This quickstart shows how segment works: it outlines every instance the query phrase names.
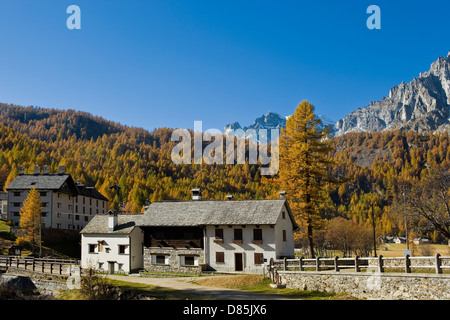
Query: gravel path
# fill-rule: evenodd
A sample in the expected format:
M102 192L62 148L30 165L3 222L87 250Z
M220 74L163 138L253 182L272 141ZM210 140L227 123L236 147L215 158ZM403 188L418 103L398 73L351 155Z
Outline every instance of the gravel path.
M234 289L228 289L199 285L189 282L199 278L192 277L157 278L133 276L126 276L108 275L107 277L111 279L151 285L173 289L187 291L190 293L202 296L208 296L210 300L299 300L298 298L294 298L281 295L276 295L257 293Z

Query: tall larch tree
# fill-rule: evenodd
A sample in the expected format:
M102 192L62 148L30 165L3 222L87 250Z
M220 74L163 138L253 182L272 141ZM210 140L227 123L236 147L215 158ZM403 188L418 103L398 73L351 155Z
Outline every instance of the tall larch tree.
M39 234L41 219L41 212L42 204L39 193L36 188L32 188L28 193L27 198L26 198L20 211L20 226L22 235L18 238L19 242L23 241L27 242L31 244L33 248L33 252L34 254L36 244L39 244L40 238L40 232Z
M313 229L321 228L322 222L320 207L327 199L327 192L325 188L328 178L329 168L334 161L328 155L333 147L327 138L328 130L321 128L321 120L314 115L314 105L303 100L296 109L294 114L286 120L286 129L281 130L279 149L280 154L278 180L281 188L287 192L287 197L290 202L291 208L298 223L306 228L306 235L308 242L309 257L314 258Z

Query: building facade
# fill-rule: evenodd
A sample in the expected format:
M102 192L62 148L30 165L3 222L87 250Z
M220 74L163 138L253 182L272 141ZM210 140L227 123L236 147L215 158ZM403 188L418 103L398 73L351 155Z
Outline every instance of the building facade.
M263 273L265 267L271 259L294 258L294 232L298 229L286 199L266 200L204 200L196 193L190 201L164 201L152 203L143 214L130 215L126 214L119 215L119 229L124 232L106 232L107 222L104 217L95 217L82 231L82 259L87 266L87 258L97 258L94 263L100 270L105 270L105 266L120 260L112 254L113 250L106 254L96 253L95 244L102 242L119 244L125 241L125 232L136 232L135 240L130 240L130 252L137 253L130 258L142 265L134 264L131 268L142 269L148 272L200 273L205 270L224 272ZM128 270L124 263L121 270ZM137 236L139 228L142 238Z
M85 269L91 268L112 274L117 273L130 273L142 269L143 263L143 232L140 228L136 227L136 222L142 214L135 215L129 214L120 215L114 211L109 211L108 215L96 215L90 222L81 232L81 267Z
M43 227L47 228L62 229L79 230L83 229L96 214L106 214L107 210L107 203L108 199L92 187L87 187L73 180L70 174L65 174L63 167L60 166L58 174L50 174L46 167L41 174L40 169L37 165L33 174L24 174L23 169L19 169L19 175L10 184L6 189L8 192L7 201L8 205L7 218L13 221L14 226L19 226L20 222L20 211L23 204L28 195L29 190L35 187L39 192L42 204L42 209L41 214Z

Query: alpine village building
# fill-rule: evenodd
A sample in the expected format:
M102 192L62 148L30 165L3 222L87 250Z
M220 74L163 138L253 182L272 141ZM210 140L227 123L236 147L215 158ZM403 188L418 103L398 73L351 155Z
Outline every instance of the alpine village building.
M43 227L57 229L82 230L96 214L106 214L108 199L99 192L93 187L87 187L79 183L74 181L70 174L66 174L63 166L60 166L57 174L50 174L47 166L43 166L43 173L38 165L34 169L34 174L24 174L24 170L21 165L19 168L19 175L10 183L6 189L7 193L7 218L13 221L14 226L19 226L20 220L20 210L30 190L35 187L40 195L42 206L41 214Z
M130 273L142 270L149 272L199 273L205 270L223 272L262 273L271 258L277 259L294 257L294 233L298 228L285 197L284 192L280 192L280 199L270 200L233 200L231 196L224 200L202 200L200 189L193 189L192 201L164 201L151 203L142 214L119 214L115 211L109 211L107 215L96 215L81 232L81 268L95 268L108 273Z

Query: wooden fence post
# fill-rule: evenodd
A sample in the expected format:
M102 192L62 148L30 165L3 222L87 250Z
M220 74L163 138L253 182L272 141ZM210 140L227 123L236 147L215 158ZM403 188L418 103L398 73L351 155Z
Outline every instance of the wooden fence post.
M320 271L320 257L316 257L316 271Z
M407 273L411 273L410 262L409 255L407 255L409 254L405 255L405 272Z
M378 270L381 274L382 273L384 272L383 263L383 257L384 256L380 255L378 257Z
M303 264L303 257L302 255L299 259L299 271L304 271Z
M360 272L360 270L358 256L356 255L354 259L355 268L355 272Z
M335 256L334 259L334 264L335 272L339 272L338 259L339 259L338 256Z
M438 252L435 257L436 273L437 274L442 274L441 262L440 255Z
M272 279L273 283L275 279L274 272L274 260L272 257L270 260L269 266L270 270L269 272L271 273L272 277Z
M287 269L287 259L286 256L283 260L284 266L284 271L288 270Z

